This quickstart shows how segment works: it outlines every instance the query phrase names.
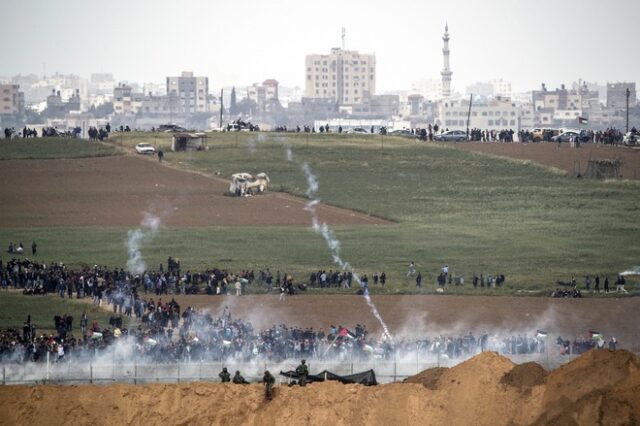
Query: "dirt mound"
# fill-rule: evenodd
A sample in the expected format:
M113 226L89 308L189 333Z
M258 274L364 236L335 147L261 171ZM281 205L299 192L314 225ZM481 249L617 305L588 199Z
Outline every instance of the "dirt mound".
M501 383L515 388L524 393L530 393L533 387L544 384L547 374L543 367L534 362L529 362L515 366L501 378Z
M265 401L262 387L257 384L247 386L209 383L93 386L0 386L0 425L51 425L72 424L111 425L116 424L175 425L289 425L293 424L374 425L402 424L413 425L543 425L640 424L640 371L638 358L629 352L600 350L590 352L569 364L549 374L545 379L540 366L530 363L515 366L511 361L495 353L483 353L453 368L427 370L401 383L371 387L344 385L334 382L315 383L303 388L278 385L273 401ZM530 392L520 392L527 387Z
M626 424L631 425L640 424L640 360L633 354L624 350L591 350L575 360L550 373L547 379L543 403L546 409L538 424L546 424L550 423L572 425L595 424Z
M403 383L407 383L422 384L426 389L436 390L438 386L439 380L442 375L448 369L443 367L436 367L424 371L416 375L410 377L404 380Z

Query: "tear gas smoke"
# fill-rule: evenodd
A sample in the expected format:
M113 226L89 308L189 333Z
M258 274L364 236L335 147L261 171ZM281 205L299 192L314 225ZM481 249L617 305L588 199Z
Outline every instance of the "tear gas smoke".
M319 181L307 162L298 163L307 181L307 189L306 194L309 199L305 206L305 210L310 213L312 221L312 229L323 237L331 253L334 263L338 264L343 270L351 273L355 281L359 284L363 291L364 298L374 316L379 322L383 330L385 338L392 340L388 327L370 297L368 287L364 286L357 273L350 264L342 259L340 255L340 251L341 245L339 241L325 222L320 223L316 208L320 201L317 195L319 188ZM287 158L291 163L295 160L290 146L286 145Z
M148 242L155 237L161 224L160 218L150 213L145 212L140 227L134 230L128 230L127 239L126 243L128 251L127 270L134 274L142 274L147 268L141 252L141 248L143 244Z

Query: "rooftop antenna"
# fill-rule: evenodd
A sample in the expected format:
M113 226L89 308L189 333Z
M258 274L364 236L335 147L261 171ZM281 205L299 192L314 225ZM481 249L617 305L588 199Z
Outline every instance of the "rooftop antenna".
M345 27L342 27L342 36L341 34L342 42L342 50L345 50L345 43L346 31Z

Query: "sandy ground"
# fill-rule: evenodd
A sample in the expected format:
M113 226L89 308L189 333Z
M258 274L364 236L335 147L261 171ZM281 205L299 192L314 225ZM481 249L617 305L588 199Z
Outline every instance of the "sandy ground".
M0 386L0 425L259 425L493 425L637 425L640 421L640 360L626 351L594 350L548 374L534 364L515 366L511 361L494 353L484 353L450 369L428 370L412 378L410 382L368 387L353 384L345 385L335 382L314 383L304 387L276 386L274 400L266 401L260 384L242 385L208 383L93 386Z
M229 184L222 180L180 170L130 155L123 156L64 160L10 160L0 162L0 227L98 226L102 227L139 225L143 210L162 216L164 225L172 227L184 227L242 225L287 225L309 226L310 220L309 213L303 210L306 200L281 193L268 193L259 196L239 198L224 196ZM317 209L320 219L332 225L385 224L384 220L348 210L320 204Z
M547 331L552 339L561 336L568 340L577 337L589 337L588 332L594 330L604 334L606 340L615 336L623 348L636 352L640 351L640 335L638 331L637 313L640 308L640 298L599 298L563 299L520 297L455 296L440 295L436 296L416 295L400 296L383 295L371 297L393 334L431 336L443 333L457 336L462 333L507 332L532 336L540 329ZM362 295L336 295L290 296L280 303L278 295L217 296L197 295L193 296L174 296L183 309L189 306L208 309L214 314L221 315L226 305L230 308L232 315L251 320L259 329L276 324L283 324L326 329L331 325L341 325L350 329L357 324L364 324L372 332L381 334L381 328ZM169 301L166 295L162 301Z
M621 177L625 179L640 179L640 149L617 147L594 144L584 144L578 149L571 148L568 143L562 143L559 149L555 143L488 143L475 142L471 143L464 143L446 144L450 146L454 146L459 149L470 150L524 160L530 160L545 165L561 169L573 174L579 171L584 177L589 159L614 159L619 158L622 162Z

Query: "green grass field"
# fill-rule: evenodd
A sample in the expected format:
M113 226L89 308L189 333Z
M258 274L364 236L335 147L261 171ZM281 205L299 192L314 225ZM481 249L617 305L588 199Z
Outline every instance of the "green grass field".
M79 139L61 138L45 138L29 139L15 138L10 140L0 140L0 160L13 159L52 159L106 156L118 154L120 150L111 145Z
M72 315L74 319L73 324L73 331L76 336L80 335L80 320L83 312L86 312L90 326L93 320L97 320L100 327L108 327L110 313L103 309L95 306L86 299L82 301L74 299L62 298L53 295L41 296L25 296L20 292L13 292L1 291L0 296L0 324L4 327L11 327L21 329L29 313L31 317L32 323L36 327L38 334L54 331L54 315ZM123 324L129 324L128 318L123 317Z
M418 292L433 292L436 274L445 263L454 275L464 275L467 285L449 290L454 293L482 292L469 287L472 274L506 274L506 288L492 291L499 294L521 294L520 290L545 292L552 289L556 280L569 280L573 273L581 284L585 274L607 275L613 280L616 273L640 264L639 182L577 180L563 173L527 162L509 160L405 139L374 136L226 133L211 134L208 152L169 153L170 134L132 133L112 136L111 142L128 148L144 141L165 149L165 160L175 165L225 177L237 172L266 172L271 178L272 189L304 196L307 187L299 162L307 161L320 181L319 196L324 202L373 214L394 221L390 226L335 227L334 232L342 244L342 257L362 273L386 270L390 285L384 292L415 292L415 284L405 279L408 262L414 259L428 287ZM272 268L306 278L312 270L336 268L322 238L308 228L279 228L235 227L231 228L165 229L142 250L149 265L155 266L169 255L180 258L185 270L216 266L232 270ZM126 229L1 229L2 241L38 241L42 258L74 264L103 264L124 267ZM287 161L284 146L290 146L296 162Z

